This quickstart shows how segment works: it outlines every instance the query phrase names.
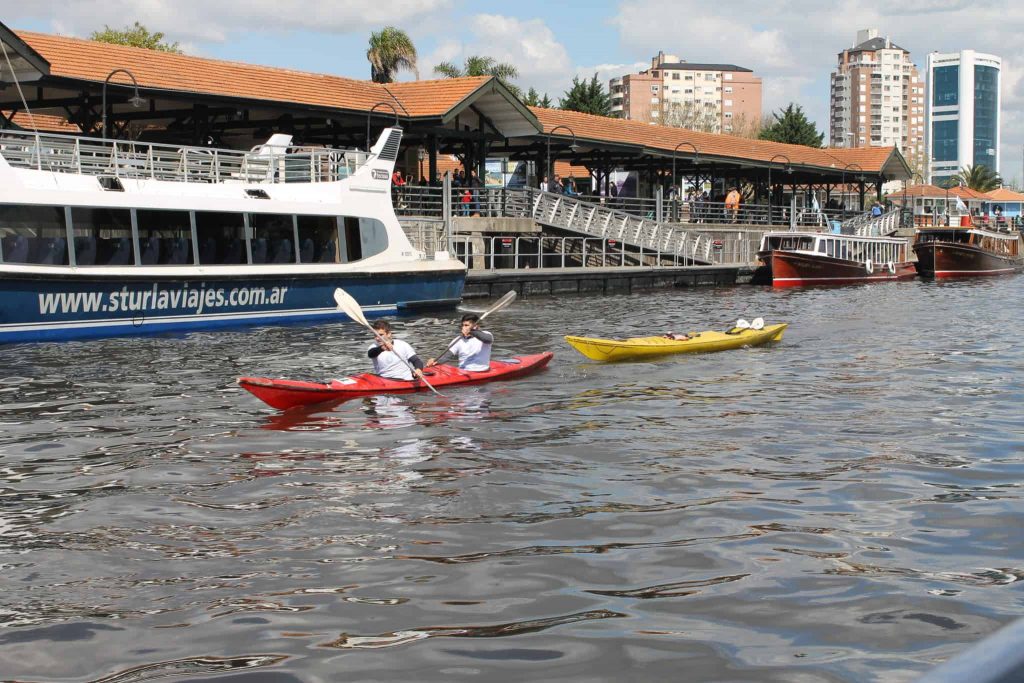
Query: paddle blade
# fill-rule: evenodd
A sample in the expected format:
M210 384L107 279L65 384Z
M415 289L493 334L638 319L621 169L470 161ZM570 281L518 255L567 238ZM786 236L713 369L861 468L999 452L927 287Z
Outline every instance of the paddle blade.
M751 327L751 323L744 319L738 319L735 326L736 329L747 329Z
M502 309L508 306L517 298L517 294L515 290L510 290L489 308L485 312L481 314L480 319L481 321L489 315Z
M370 327L361 308L355 299L341 288L337 288L334 292L334 297L338 308L354 321L368 327Z
M760 330L764 328L765 324L763 318L759 317L753 320L750 327L754 330Z

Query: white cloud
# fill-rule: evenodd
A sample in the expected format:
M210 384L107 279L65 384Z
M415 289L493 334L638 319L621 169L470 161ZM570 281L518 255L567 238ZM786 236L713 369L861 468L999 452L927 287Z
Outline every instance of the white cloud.
M428 57L424 74L428 73L440 61L450 61L461 65L465 58L475 55L492 57L499 62L506 62L515 66L520 73L515 83L526 89L533 86L542 92L548 91L554 99L562 90L554 90L568 80L572 72L571 61L565 47L543 21L538 19L524 20L508 16L489 14L479 14L471 17L460 31L462 41L448 40L441 43Z
M402 25L452 6L454 0L390 0L376 3L347 0L251 0L245 3L202 0L121 0L92 1L36 0L30 3L19 0L0 0L0 12L8 25L21 18L50 20L54 31L70 35L85 36L106 24L117 28L137 20L151 29L164 32L170 41L193 42L220 42L228 40L232 34L249 31L307 30L338 33L360 33L387 25Z

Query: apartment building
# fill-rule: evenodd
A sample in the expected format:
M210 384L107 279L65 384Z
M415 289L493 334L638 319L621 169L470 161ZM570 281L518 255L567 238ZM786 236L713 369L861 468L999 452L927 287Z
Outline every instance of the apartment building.
M611 79L609 85L612 103L612 114L622 118L676 126L709 132L739 133L744 127L757 125L761 120L762 81L750 69L730 64L692 63L680 60L677 56L660 52L651 61L651 67L641 72Z
M923 175L925 165L926 87L908 51L896 45L887 37L879 37L877 28L857 31L855 46L838 53L838 67L831 75L829 139L833 147L897 146L911 167Z
M1000 159L1001 58L967 49L956 53L932 53L927 56L926 70L930 95L927 108L927 144L928 154L927 177L932 184L945 184L965 166L984 165L999 173Z

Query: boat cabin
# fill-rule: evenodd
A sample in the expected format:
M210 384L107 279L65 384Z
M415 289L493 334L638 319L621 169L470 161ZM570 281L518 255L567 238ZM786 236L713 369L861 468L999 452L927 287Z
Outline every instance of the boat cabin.
M971 229L933 229L919 230L916 237L916 243L921 244L934 243L959 244L973 247L995 254L1015 257L1021 255L1020 245L1021 237L1019 233L1015 231L1000 233L975 228Z
M862 263L869 261L876 263L899 263L907 261L908 243L906 239L893 237L861 236L820 233L776 233L766 233L762 239L759 252L765 254L771 251L791 251L822 255L838 259Z

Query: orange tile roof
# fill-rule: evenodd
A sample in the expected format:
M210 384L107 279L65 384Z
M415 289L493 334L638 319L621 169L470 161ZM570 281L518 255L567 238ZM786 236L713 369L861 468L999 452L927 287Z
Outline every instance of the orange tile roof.
M19 112L14 114L12 122L22 129L64 134L78 134L82 132L79 126L68 122L64 117L42 114L37 114L33 113L31 116L23 112ZM8 115L7 111L2 114Z
M669 153L678 146L678 156L683 157L693 156L693 152L686 143L694 145L701 156L761 161L771 163L772 157L785 156L793 166L808 166L841 170L852 164L857 164L865 172L879 172L895 151L895 147L878 147L847 149L826 149L751 139L722 134L706 133L624 119L611 118L571 111L530 107L548 133L560 125L571 127L578 140L606 141L637 145ZM557 136L571 138L570 134L564 128L554 132ZM775 158L775 165L782 165L786 163L782 158Z
M482 77L384 84L329 75L170 53L19 30L18 36L51 63L51 75L102 83L113 69L126 68L134 74L141 88L176 92L210 94L281 103L360 111L368 111L379 102L385 101L394 104L399 113L411 117L433 117L442 115L490 79ZM119 84L130 84L130 78L119 72L109 82ZM381 106L376 111L389 112L389 108Z
M1024 202L1024 194L1009 189L1004 187L985 193L985 196L992 201L1013 202Z
M889 193L887 197L896 199L904 196L911 197L944 198L947 196L958 196L964 199L985 201L991 199L987 194L978 192L968 188L958 187L945 188L927 184L920 184L918 185L908 186L905 191L900 191Z

